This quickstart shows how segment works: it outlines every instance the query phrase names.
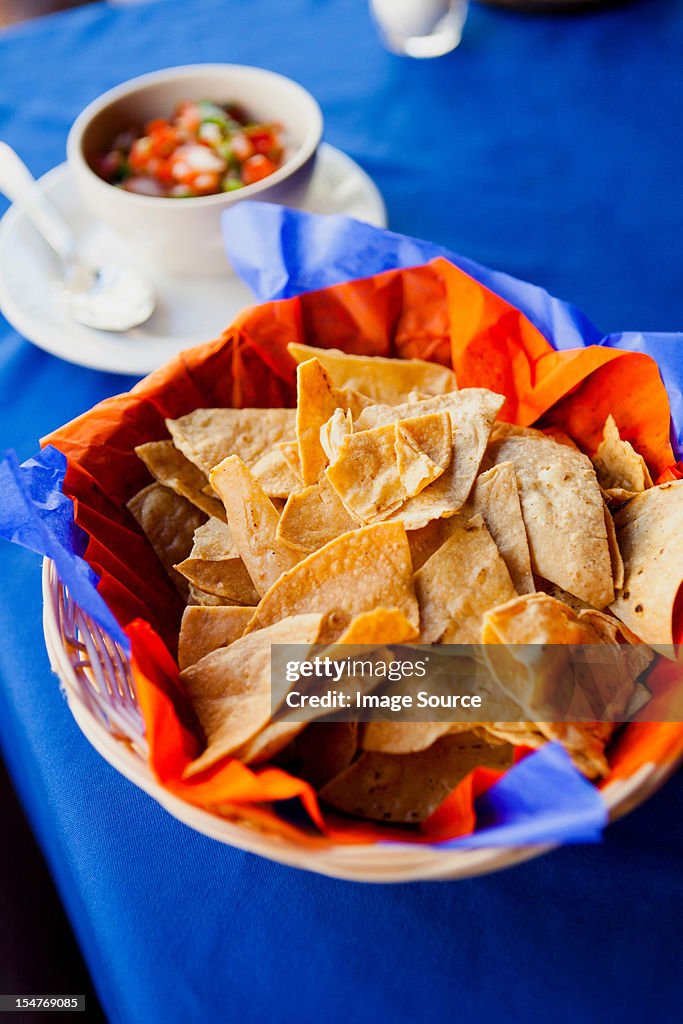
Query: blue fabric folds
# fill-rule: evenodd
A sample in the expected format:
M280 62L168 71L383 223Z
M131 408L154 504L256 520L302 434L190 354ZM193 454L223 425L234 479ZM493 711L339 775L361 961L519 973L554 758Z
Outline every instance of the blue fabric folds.
M488 846L529 845L548 843L588 842L599 840L607 821L607 808L595 788L574 767L563 747L556 743L549 743L514 766L493 786L479 798L476 805L478 828L474 834L441 845L471 848Z
M419 265L441 255L522 311L556 349L563 350L589 344L598 344L647 353L657 361L670 398L672 413L672 442L677 458L683 457L683 334L626 332L604 336L585 314L572 305L549 295L544 289L483 266L429 242L401 235L342 216L316 215L263 202L249 201L237 205L223 213L223 227L226 250L235 269L261 301L288 297L394 268Z
M82 557L88 539L75 523L72 501L63 494L62 486L68 462L62 453L49 446L20 465L14 453L9 450L0 462L0 536L54 561L61 579L76 602L116 640L128 649L128 640L96 588L99 579Z

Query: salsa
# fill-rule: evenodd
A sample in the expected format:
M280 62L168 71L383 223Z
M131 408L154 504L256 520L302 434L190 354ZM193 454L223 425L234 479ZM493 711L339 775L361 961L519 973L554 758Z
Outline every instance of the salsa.
M125 190L143 195L176 198L205 196L236 190L259 181L276 171L282 164L284 156L283 131L281 124L255 122L236 104L219 104L205 100L200 102L186 101L180 103L171 119L158 118L147 123L142 131L133 128L118 135L109 149L96 158L95 169L104 180Z

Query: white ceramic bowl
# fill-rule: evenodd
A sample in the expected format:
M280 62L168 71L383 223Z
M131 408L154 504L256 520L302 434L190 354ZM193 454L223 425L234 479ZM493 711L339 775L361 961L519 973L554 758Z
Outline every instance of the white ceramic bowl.
M322 113L315 99L302 86L276 73L255 67L225 64L205 64L171 68L141 76L109 90L85 108L74 123L68 136L67 156L83 201L94 217L110 226L127 243L133 262L170 274L200 276L225 272L228 267L221 235L221 212L242 199L255 198L298 207L305 199L323 127ZM103 181L91 167L94 156L106 150L116 134L157 117L168 117L181 100L204 100L240 103L256 120L279 122L284 126L287 156L282 167L263 180L232 193L180 199L150 197L127 192Z

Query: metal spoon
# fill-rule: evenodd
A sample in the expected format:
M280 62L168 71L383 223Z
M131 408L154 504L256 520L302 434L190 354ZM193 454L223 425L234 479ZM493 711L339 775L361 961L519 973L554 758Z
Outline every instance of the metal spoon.
M61 216L43 194L27 167L11 147L0 141L0 191L19 207L62 261L64 270L60 291L66 310L73 319L87 326L107 331L124 332L148 320L154 311L156 299L153 287L142 274L129 268L113 265L91 267L79 257L76 238Z

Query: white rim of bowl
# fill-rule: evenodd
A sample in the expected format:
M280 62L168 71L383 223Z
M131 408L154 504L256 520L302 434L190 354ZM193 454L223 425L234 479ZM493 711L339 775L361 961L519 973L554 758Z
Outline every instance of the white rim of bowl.
M323 129L323 116L320 106L312 94L296 81L271 70L252 65L207 63L176 66L144 74L128 80L104 92L83 109L71 126L67 140L67 161L73 165L79 164L102 189L111 195L112 190L141 205L153 202L155 206L161 203L171 205L176 209L200 204L204 206L219 205L229 199L233 200L250 198L288 179L312 157L321 141ZM119 99L134 94L137 89L162 81L179 80L197 75L223 72L227 70L234 71L246 78L265 76L297 90L309 108L309 120L303 141L293 155L276 171L260 181L230 193L221 193L205 196L187 197L181 206L175 198L159 196L146 196L120 190L99 176L88 163L82 152L82 140L86 129L95 116Z

